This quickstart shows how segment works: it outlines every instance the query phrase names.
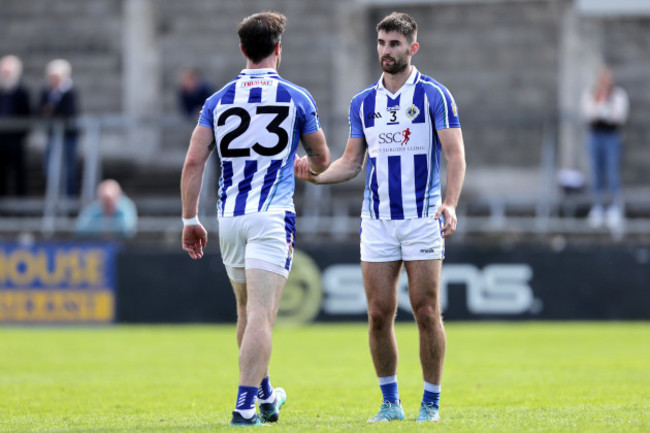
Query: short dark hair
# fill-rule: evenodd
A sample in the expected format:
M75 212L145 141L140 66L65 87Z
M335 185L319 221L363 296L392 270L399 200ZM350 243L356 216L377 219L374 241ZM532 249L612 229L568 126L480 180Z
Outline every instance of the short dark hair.
M258 63L270 55L271 55L275 47L280 40L285 28L286 17L282 13L268 11L264 11L244 18L237 28L241 46L246 57L254 63Z
M409 43L412 43L415 39L417 32L417 24L414 18L405 13L397 12L393 12L384 18L378 23L376 28L378 33L381 29L386 32L396 31L404 35Z

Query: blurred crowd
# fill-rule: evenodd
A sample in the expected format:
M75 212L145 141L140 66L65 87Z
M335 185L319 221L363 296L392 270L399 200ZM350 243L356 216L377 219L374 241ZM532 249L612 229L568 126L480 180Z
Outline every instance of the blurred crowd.
M78 143L78 131L73 121L79 113L79 96L72 79L72 66L66 59L54 59L45 66L45 80L38 96L37 102L33 106L30 91L22 81L22 62L17 56L8 55L0 58L0 119L18 119L37 118L45 120L60 120L63 126L63 162L66 194L71 197L78 194L76 155ZM16 124L16 126L0 130L0 196L10 195L23 196L27 193L27 177L25 139L29 129L28 124ZM47 144L43 166L45 174L52 168L52 151L56 137L54 128L51 124L47 133Z
M28 119L46 121L46 143L43 155L42 173L45 178L49 171L54 169L53 149L59 144L61 151L61 166L62 194L72 199L79 196L79 169L77 159L80 132L75 120L80 114L80 96L72 77L73 70L70 62L64 59L53 59L45 65L43 83L39 89L29 89L22 81L23 66L21 59L14 55L6 55L0 59L0 198L12 196L23 197L28 194L28 170L26 146L26 139L30 129ZM620 177L623 147L622 130L630 112L627 92L616 84L611 70L603 67L592 84L586 87L580 105L585 127L585 156L589 163L590 172L589 181L592 204L586 222L595 229L605 225L612 230L624 223L625 209ZM187 66L181 70L177 78L176 101L179 113L189 121L195 122L206 99L214 92L215 88L202 74L197 66ZM122 229L121 233L134 233ZM116 183L120 193L122 188Z

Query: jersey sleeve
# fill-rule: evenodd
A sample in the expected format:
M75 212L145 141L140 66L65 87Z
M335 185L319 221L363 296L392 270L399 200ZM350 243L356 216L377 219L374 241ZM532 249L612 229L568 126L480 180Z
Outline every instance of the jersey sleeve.
M439 84L433 86L430 99L431 103L430 109L436 130L450 128L459 128L460 124L457 106L453 97L446 87Z
M217 98L208 98L205 102L202 108L199 116L198 125L204 126L214 130L214 110L216 106Z
M319 120L318 110L315 102L309 93L305 90L303 90L304 94L296 102L299 115L299 119L301 122L300 134L306 134L313 133L319 131L321 128Z
M349 129L350 127L349 136L351 138L366 138L363 130L363 126L360 115L362 98L356 97L351 101L349 109Z

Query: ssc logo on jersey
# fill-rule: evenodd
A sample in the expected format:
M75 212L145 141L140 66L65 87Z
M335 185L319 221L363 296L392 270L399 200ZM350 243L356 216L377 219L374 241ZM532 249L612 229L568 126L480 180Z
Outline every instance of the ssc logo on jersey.
M410 128L405 129L405 130L397 132L380 133L378 136L378 140L379 144L400 144L400 146L405 146L409 142L411 134Z
M420 111L418 107L413 104L412 104L405 112L408 118L412 120L413 119L415 119L420 113Z

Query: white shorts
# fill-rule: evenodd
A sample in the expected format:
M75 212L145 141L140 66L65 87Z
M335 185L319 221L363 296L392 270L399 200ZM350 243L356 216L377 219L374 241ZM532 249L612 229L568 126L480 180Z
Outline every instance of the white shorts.
M444 260L444 239L441 234L443 223L442 218L437 219L430 217L400 220L382 220L365 218L361 218L361 241L360 245L361 261L372 262L431 260Z
M295 213L287 211L283 213L275 212L265 212L229 217L220 217L219 222L219 239L222 259L231 280L238 283L245 283L245 269L253 268L266 270L280 274L286 278L291 268L295 241Z

